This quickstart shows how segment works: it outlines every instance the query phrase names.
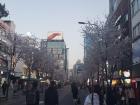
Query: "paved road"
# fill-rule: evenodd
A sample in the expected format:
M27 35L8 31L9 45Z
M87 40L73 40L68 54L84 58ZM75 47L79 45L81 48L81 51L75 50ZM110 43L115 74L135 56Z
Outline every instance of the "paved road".
M71 91L70 86L66 86L66 87L59 89L58 88L59 96L59 105L75 105L73 103ZM10 97L11 98L7 101L3 101L2 104L3 105L25 105L25 97L26 96L22 95L22 93L19 93L19 95ZM84 100L87 94L87 91L85 90L81 90L79 91L82 104L80 105L83 105ZM43 95L41 95L40 104L40 105L44 105L43 99ZM1 102L0 104L1 105Z

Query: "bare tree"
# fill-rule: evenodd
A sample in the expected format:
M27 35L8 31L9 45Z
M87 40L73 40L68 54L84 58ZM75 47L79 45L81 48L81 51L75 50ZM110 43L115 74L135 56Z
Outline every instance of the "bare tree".
M123 37L123 30L119 29L118 27L114 25L114 23L110 21L106 21L106 23L101 22L99 21L95 21L95 22L91 24L90 22L82 29L84 33L85 40L86 40L84 47L84 48L86 51L86 56L84 60L85 68L87 71L87 73L89 73L93 72L98 75L97 78L101 74L104 79L106 78L106 81L108 81L108 79L112 79L114 71L116 70L128 68L131 63L131 41L130 37Z

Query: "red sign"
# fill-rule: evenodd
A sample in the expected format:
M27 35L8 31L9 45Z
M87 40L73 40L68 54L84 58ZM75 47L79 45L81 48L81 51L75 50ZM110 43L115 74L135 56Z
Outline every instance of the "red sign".
M48 36L48 40L52 40L56 38L57 37L62 36L62 33L58 32L54 32L52 33Z

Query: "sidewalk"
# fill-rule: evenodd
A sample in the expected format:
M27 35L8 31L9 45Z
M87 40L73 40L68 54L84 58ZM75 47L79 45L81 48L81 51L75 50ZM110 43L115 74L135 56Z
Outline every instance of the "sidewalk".
M10 97L9 98L8 100L0 102L3 104L1 105L25 105L25 96L21 94L18 95Z
M0 91L0 103L2 103L2 105L4 105L5 103L9 103L15 99L15 101L18 96L18 100L22 95L23 97L23 95L22 91L18 91L16 95L13 95L13 90L10 88L9 87L8 99L5 99L7 98L3 96L1 88ZM8 104L6 104L6 105L7 105Z

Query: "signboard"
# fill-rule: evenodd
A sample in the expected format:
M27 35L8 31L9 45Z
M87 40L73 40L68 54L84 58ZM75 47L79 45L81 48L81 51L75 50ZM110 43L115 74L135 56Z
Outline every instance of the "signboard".
M65 47L65 42L47 42L47 48L57 48L64 49Z
M47 39L51 41L52 40L63 40L63 36L62 32L49 32L48 34L48 38Z
M76 64L76 69L77 73L84 71L83 70L83 64Z

